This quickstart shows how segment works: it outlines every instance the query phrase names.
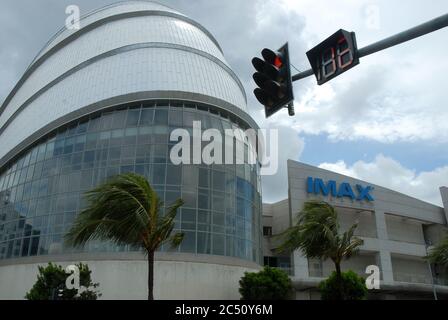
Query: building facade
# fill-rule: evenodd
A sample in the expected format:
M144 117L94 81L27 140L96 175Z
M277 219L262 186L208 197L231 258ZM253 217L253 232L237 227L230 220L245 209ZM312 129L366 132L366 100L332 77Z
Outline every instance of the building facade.
M105 299L143 299L147 297L145 257L135 248L114 246L108 243L91 242L83 249L74 249L65 245L64 236L78 214L86 205L83 193L119 173L133 172L145 175L167 205L180 197L186 202L176 217L176 231L184 232L185 238L178 250L163 247L156 255L155 277L155 297L161 299L209 298L214 299L238 299L238 281L245 271L257 270L262 260L261 243L261 198L259 164L251 164L243 157L243 164L172 164L170 150L178 142L170 140L170 133L179 127L192 133L193 121L200 121L202 130L213 128L224 134L225 129L257 129L257 125L247 113L246 98L242 84L225 59L217 41L203 26L175 10L153 2L130 1L107 6L81 17L79 30L61 29L37 55L0 109L0 299L22 299L35 281L38 266L51 261L66 265L82 261L88 263L93 272L93 280L98 283ZM246 154L254 149L243 137L235 136L244 146Z
M429 265L423 258L432 245L437 244L447 233L448 208L447 204L448 189L444 187L440 189L445 208L436 206L379 186L315 167L293 161L288 161L288 198L277 203L263 205L264 263L285 269L290 273L295 286L297 299L318 299L317 284L334 270L334 266L330 260L324 261L308 259L298 250L291 255L278 256L272 251L278 244L277 240L269 235L280 233L292 225L306 201L317 200L328 202L336 208L340 222L341 231L345 231L357 221L358 225L355 235L363 239L364 243L358 255L342 263L342 270L350 269L367 278L366 268L371 265L378 266L380 271L380 290L369 290L370 299L433 299L435 290L439 299L448 297L448 273L436 265Z

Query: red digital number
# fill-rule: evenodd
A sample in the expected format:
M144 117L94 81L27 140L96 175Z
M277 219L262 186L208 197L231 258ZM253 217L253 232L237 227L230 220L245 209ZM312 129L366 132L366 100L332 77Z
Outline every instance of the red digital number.
M337 49L338 60L339 68L343 69L352 64L354 59L353 58L353 54L351 51L347 41L345 38L341 38L338 42ZM348 61L344 63L343 60L346 55L349 55L349 59Z
M335 52L334 48L329 48L322 56L322 70L323 76L327 78L335 73L337 69L335 57Z

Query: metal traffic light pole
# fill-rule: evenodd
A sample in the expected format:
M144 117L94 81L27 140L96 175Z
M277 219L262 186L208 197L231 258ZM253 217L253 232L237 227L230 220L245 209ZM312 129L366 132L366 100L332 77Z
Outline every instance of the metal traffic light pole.
M448 13L439 17L417 26L382 40L367 46L363 48L358 50L359 58L364 57L369 55L383 50L400 44L414 39L427 34L438 30L448 26ZM302 72L297 74L292 77L292 81L296 81L310 76L314 74L313 70L311 69Z

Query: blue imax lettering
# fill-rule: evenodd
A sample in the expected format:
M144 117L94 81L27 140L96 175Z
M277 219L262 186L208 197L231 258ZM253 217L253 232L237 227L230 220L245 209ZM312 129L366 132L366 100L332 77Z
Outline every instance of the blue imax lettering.
M338 189L336 181L329 180L326 185L322 179L309 177L307 179L307 192L317 194L315 195L321 194L325 196L332 195L330 196L341 198L346 197L359 201L365 200L369 202L374 201L374 199L370 193L373 189L372 185L364 187L358 184L356 186L357 195L355 196L353 189L350 184L345 182L340 184Z

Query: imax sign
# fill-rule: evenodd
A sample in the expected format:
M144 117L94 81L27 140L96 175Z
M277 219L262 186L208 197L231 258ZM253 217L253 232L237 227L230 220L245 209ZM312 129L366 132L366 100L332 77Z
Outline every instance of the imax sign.
M307 177L307 192L312 193L317 195L321 194L325 196L331 195L331 196L340 198L345 197L352 198L350 199L360 201L365 200L370 202L375 200L370 193L373 189L372 185L364 187L358 184L353 189L350 184L345 182L340 184L339 183L339 187L336 182L331 180L326 183L321 179L317 178ZM352 190L356 190L356 196L354 191Z

